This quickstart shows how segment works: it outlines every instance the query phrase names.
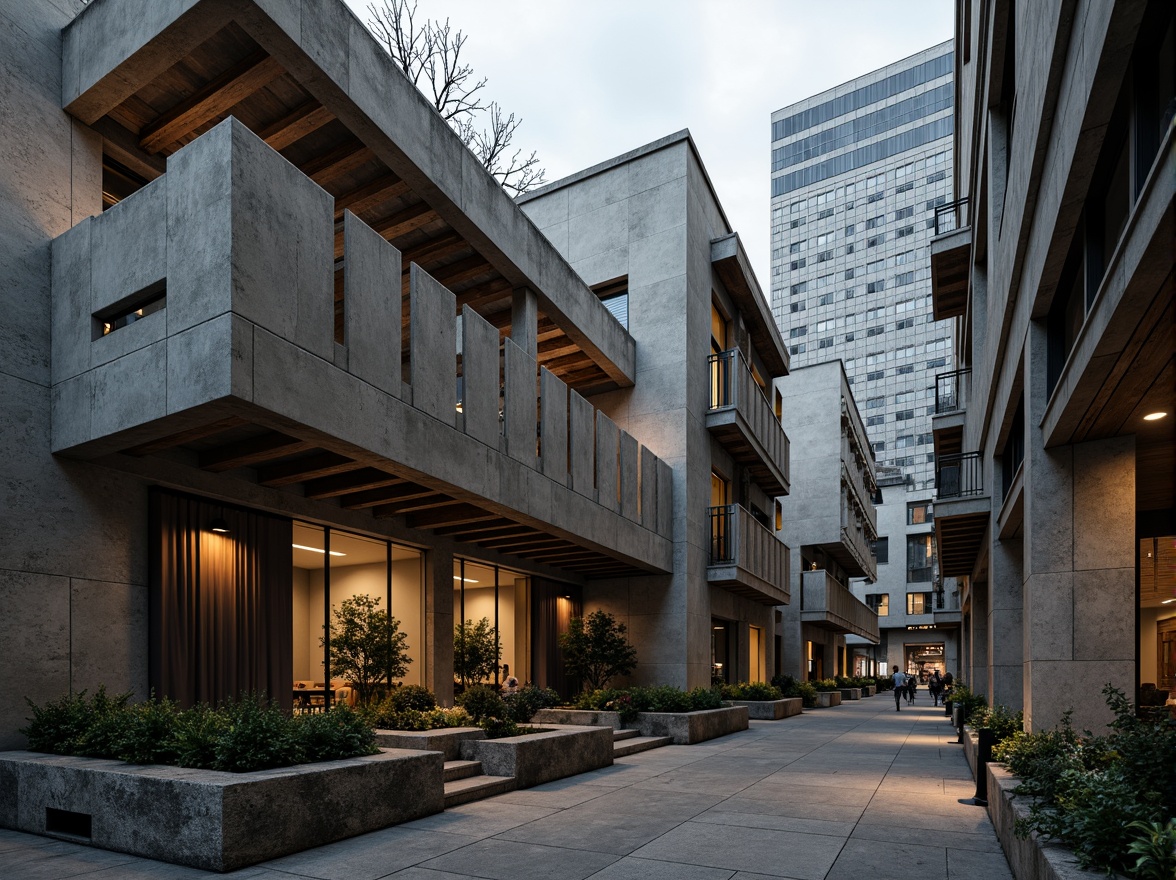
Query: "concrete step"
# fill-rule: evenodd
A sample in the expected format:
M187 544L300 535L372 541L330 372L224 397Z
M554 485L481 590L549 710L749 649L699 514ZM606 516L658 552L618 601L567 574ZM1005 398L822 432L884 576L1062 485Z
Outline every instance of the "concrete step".
M661 747L672 743L672 737L647 737L635 736L614 744L614 758L618 758Z
M445 782L444 787L444 797L445 807L449 808L514 790L515 784L514 777L478 775Z
M452 761L446 761L444 765L444 774L443 778L444 782L448 782L475 776L482 774L482 766L480 761L454 760Z
M640 731L632 729L624 729L618 730L614 729L613 734L613 738L614 742L630 739L638 736Z

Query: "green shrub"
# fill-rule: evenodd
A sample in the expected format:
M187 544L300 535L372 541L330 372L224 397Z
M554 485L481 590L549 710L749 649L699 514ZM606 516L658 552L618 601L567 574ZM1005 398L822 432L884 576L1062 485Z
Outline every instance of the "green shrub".
M663 685L622 689L599 690L581 695L576 702L577 708L599 711L618 711L624 724L633 720L638 712L665 712L678 713L721 708L723 698L719 689L699 687L687 692L675 686Z
M174 703L166 699L160 700L150 699L124 709L118 727L117 757L129 763L146 764L175 764L179 756L179 748L175 737L177 709Z
M214 750L214 769L232 772L241 772L293 765L304 761L301 746L290 719L274 704L269 702L261 695L248 694L235 701L225 703L219 710L226 715L227 722L216 743Z
M476 685L467 689L456 698L456 703L467 711L475 723L480 725L484 718L506 719L508 715L506 706L499 694L493 688L483 685Z
M176 764L181 767L198 768L213 768L216 763L216 747L228 724L228 718L225 713L219 712L204 704L200 704L176 714L173 733L176 755Z
M533 684L528 683L511 694L504 694L502 698L509 718L517 723L524 724L530 721L539 710L556 707L563 701L554 690L547 688L541 688Z
M601 689L581 694L576 700L575 707L579 709L598 711L607 711L619 713L621 723L626 725L635 720L638 710L634 704L632 696L628 690L619 689Z
M388 704L397 712L412 710L420 712L426 712L437 707L436 699L432 691L425 687L418 685L402 685L391 690L386 697Z
M961 711L961 721L968 724L973 713L988 706L984 695L973 693L966 683L957 680L950 693L950 698L955 706L959 706Z
M818 700L818 691L812 682L803 681L798 683L797 688L799 696L801 696L803 701L802 705L806 708L816 708Z
M729 700L765 701L770 701L782 699L783 695L779 688L763 682L741 682L735 685L724 685L721 689L722 698Z
M307 762L328 761L377 753L374 731L361 715L345 705L335 705L325 712L299 716L294 719L295 737L302 753L302 759Z
M830 692L839 690L840 688L835 679L829 678L812 681L812 684L818 692Z
M781 691L784 697L801 697L805 708L814 708L817 704L817 689L812 683L799 680L789 675L777 675L772 680L772 684Z
M637 651L627 640L627 627L608 612L598 610L584 618L572 617L566 633L560 635L558 641L564 656L566 673L573 679L582 679L588 690L603 689L613 677L629 675L637 665Z
M61 697L38 708L31 700L26 700L32 712L28 727L19 730L27 737L30 750L58 754L110 758L117 758L122 734L121 729L130 697L129 692L108 697L104 686L100 686L97 692L87 701L86 691Z
M878 676L873 679L872 682L877 689L878 694L889 690L893 690L893 679L886 676Z
M520 728L518 724L512 720L492 717L486 717L478 724L484 731L487 739L496 739L519 735L531 731L527 729Z
M969 722L976 729L984 728L989 729L993 732L996 744L1002 742L1012 737L1023 730L1023 711L1011 712L1006 706L998 705L990 708L986 706L974 711Z
M1164 824L1157 822L1134 821L1127 827L1131 840L1127 848L1128 854L1134 857L1134 861L1129 863L1129 873L1138 880L1168 880L1176 876L1176 818Z

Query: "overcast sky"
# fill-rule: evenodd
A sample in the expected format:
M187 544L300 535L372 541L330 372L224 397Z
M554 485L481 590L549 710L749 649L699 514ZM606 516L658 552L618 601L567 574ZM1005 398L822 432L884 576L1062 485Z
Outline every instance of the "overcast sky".
M444 19L469 34L464 52L478 75L488 77L485 95L523 118L515 144L538 151L550 182L684 128L690 129L729 220L746 245L762 287L767 291L769 276L769 196L770 116L773 111L953 37L953 1L947 0L568 0L420 0L418 14ZM368 0L346 0L366 23Z

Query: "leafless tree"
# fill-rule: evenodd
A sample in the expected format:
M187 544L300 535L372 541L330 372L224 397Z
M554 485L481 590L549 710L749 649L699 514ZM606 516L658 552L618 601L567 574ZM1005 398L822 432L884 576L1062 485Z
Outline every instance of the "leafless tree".
M368 5L370 29L409 79L430 99L434 107L509 194L519 195L545 182L545 173L534 150L526 157L522 149L510 150L514 136L522 120L513 113L506 114L497 102L482 100L487 78L476 78L472 67L461 58L467 35L451 27L449 20L419 19L417 0L382 0Z

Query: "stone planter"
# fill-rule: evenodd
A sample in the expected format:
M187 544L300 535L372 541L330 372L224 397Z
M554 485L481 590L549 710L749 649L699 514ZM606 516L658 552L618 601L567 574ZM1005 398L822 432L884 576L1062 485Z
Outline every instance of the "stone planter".
M439 752L387 750L377 755L247 773L232 773L18 751L0 752L0 827L60 838L153 859L224 872L436 813L444 808L443 757Z
M377 745L383 748L409 749L444 752L446 762L460 759L461 744L467 740L482 739L486 736L480 727L462 727L421 731L375 730Z
M841 688L840 693L843 701L847 701L860 700L862 697L862 690L859 688Z
M736 700L728 701L735 706L745 706L748 710L750 720L778 720L800 714L802 709L803 698L795 697L771 701L744 701Z
M711 710L681 713L638 713L637 718L628 726L639 731L642 736L669 736L676 745L692 744L748 729L748 710L746 706L738 705ZM542 710L534 717L532 724L547 726L553 724L598 724L616 729L622 729L619 713L557 708Z
M465 739L461 745L461 758L480 761L486 775L514 777L516 787L525 788L612 765L614 740L611 727L556 726L543 732L496 739Z
M876 695L877 690L876 686L872 685L868 685L861 688L862 696L863 698L867 697L871 697Z
M817 691L817 702L816 706L819 708L826 708L840 705L842 701L842 695L840 691Z
M1035 832L1025 839L1018 839L1013 831L1016 819L1029 815L1029 799L1013 796L1012 791L1019 783L1019 779L1011 774L1002 764L990 762L987 766L989 803L988 811L997 835L1016 880L1094 880L1107 877L1103 873L1082 869L1071 851L1061 844L1042 841ZM1122 880L1121 875L1113 875Z

